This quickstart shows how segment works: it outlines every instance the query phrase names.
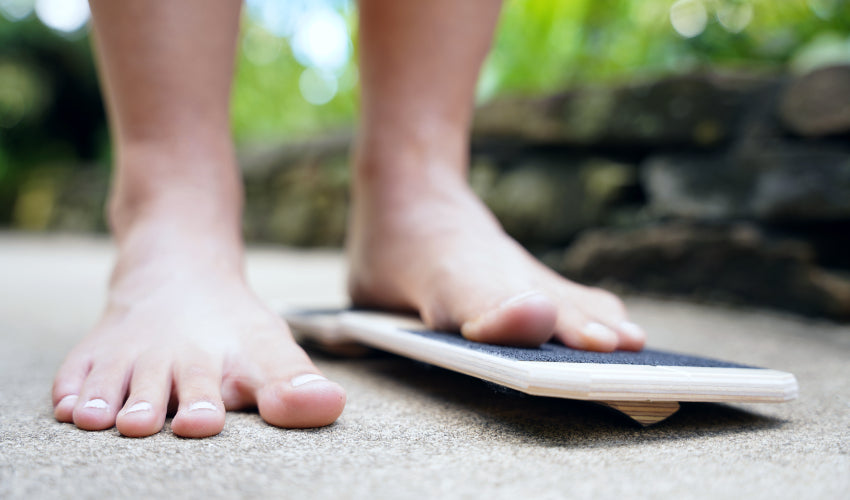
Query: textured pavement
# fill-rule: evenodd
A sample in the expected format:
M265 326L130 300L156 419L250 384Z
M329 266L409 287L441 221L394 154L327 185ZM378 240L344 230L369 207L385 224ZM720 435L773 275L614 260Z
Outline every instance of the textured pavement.
M113 252L107 240L71 237L0 234L0 498L219 497L323 498L664 498L847 498L850 494L850 327L780 314L706 306L639 297L626 298L633 317L650 332L650 345L793 372L800 382L800 400L780 405L685 404L680 412L658 426L641 429L613 411L589 403L523 396L464 376L384 354L355 360L314 356L321 369L348 389L348 406L335 425L315 430L282 430L265 425L255 412L230 413L223 434L206 440L177 439L167 430L147 439L123 438L114 431L87 432L53 421L49 393L53 373L67 351L98 317ZM249 274L260 295L276 307L344 304L344 265L339 252L306 252L263 247L249 253Z

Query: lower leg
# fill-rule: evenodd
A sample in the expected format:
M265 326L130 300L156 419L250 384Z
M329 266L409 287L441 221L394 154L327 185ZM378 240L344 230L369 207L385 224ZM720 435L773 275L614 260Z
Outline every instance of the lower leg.
M460 180L466 176L467 138L478 71L489 47L501 4L500 0L479 0L464 2L441 0L426 3L394 2L390 0L360 0L360 31L362 98L361 130L358 143L360 152L390 157L417 154L426 162L410 166L402 164L389 166L383 162L365 161L357 163L357 180L365 182L376 176L392 176L401 181L429 174L442 183L447 177ZM395 147L394 139L404 141L405 148ZM442 146L438 151L431 148L435 143Z
M228 104L240 2L93 0L92 6L101 75L105 90L116 154L116 169L109 211L118 254L106 309L100 323L67 357L55 379L53 394L56 418L94 431L116 425L123 434L141 436L156 433L162 427L169 402L178 409L171 426L175 433L193 438L215 434L222 430L225 409L256 405L267 422L283 426L313 426L330 424L340 413L344 399L342 389L329 382L317 383L317 370L293 341L284 323L249 291L243 279L240 233L241 189L229 133Z
M366 305L414 309L434 328L459 329L468 338L488 342L536 345L554 336L574 347L601 350L641 348L645 337L637 326L627 322L621 301L606 292L573 284L545 268L503 232L497 222L466 185L469 132L477 74L488 49L499 8L498 0L411 2L361 0L361 78L363 89L361 130L355 153L354 205L348 249L352 265L350 284L353 301Z

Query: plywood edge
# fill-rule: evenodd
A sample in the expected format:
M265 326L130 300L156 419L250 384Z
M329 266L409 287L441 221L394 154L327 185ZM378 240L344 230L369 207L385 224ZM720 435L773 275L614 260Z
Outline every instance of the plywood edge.
M297 341L309 347L315 347L329 354L344 357L361 357L373 352L367 346L353 339L340 328L340 316L339 312L316 313L304 314L300 311L283 312L284 317L291 328Z
M771 369L710 367L632 365L590 363L565 365L557 363L526 361L517 364L524 365L529 374L528 393L545 396L557 396L563 393L562 381L565 376L588 378L587 394L571 396L577 399L624 401L666 401L778 403L790 401L798 397L798 383L792 374Z

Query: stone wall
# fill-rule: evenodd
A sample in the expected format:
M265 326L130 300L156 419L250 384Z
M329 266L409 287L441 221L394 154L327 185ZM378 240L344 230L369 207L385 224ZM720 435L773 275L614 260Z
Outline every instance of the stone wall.
M768 306L850 321L850 65L821 69L799 78L698 74L615 88L578 89L542 99L519 99L495 102L480 110L476 118L476 171L487 172L478 187L510 232L545 254L545 261L566 275L585 282L601 282L612 287Z
M471 184L513 235L553 267L571 278L616 288L777 308L850 321L850 65L821 69L800 77L704 73L620 86L580 88L541 98L498 99L477 110L473 135ZM246 187L245 233L249 240L308 246L338 246L343 244L347 204L349 134L343 133L297 144L243 148L241 157ZM50 187L56 193L54 207L45 217L44 228L103 228L101 216L83 216L104 199L106 182L101 170L91 169L81 177L64 178L64 184Z

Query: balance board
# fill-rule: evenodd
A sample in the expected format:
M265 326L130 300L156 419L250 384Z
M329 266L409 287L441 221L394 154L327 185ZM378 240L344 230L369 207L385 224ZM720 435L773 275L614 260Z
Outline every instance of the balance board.
M354 353L364 345L479 378L532 395L592 401L614 408L645 426L663 421L679 409L679 402L775 403L790 401L797 397L798 387L795 377L789 373L700 357L650 349L638 352L622 351L603 353L576 350L551 341L537 348L509 347L472 342L455 333L429 330L418 318L364 310L315 310L289 312L284 315L298 337L342 353Z

